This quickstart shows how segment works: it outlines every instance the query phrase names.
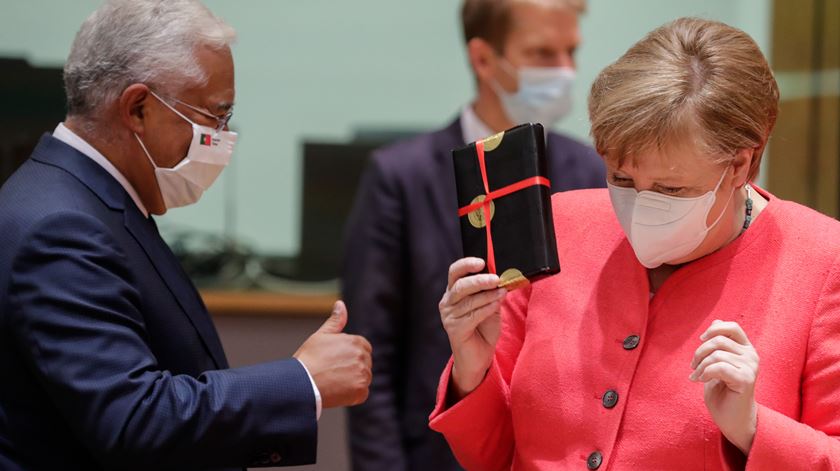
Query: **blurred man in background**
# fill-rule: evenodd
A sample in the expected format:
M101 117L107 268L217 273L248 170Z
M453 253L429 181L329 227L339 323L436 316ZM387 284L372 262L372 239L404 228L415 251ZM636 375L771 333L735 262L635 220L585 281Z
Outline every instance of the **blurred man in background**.
M370 345L361 337L342 334L348 312L337 302L332 315L290 358L230 370L218 334L199 295L158 232L153 216L196 202L230 161L237 135L228 130L235 95L233 62L230 47L236 33L196 0L108 0L85 21L76 37L63 72L69 110L63 123L42 138L32 155L0 189L0 426L0 470L117 469L210 469L307 464L315 462L320 409L357 404L365 399L370 378Z
M448 265L462 256L451 150L525 122L539 122L549 128L569 112L575 69L575 52L580 42L578 18L585 10L585 0L465 0L461 11L468 58L476 83L476 96L447 127L376 151L363 179L346 231L345 254L342 271L343 295L353 315L348 330L366 336L374 346L374 368L369 400L365 404L350 409L349 422L353 467L355 471L428 470L443 471L460 469L443 438L428 428L428 416L434 405L437 382L451 351L441 324L437 305L446 286ZM605 186L605 171L600 157L589 146L551 131L546 135L549 173L553 191Z

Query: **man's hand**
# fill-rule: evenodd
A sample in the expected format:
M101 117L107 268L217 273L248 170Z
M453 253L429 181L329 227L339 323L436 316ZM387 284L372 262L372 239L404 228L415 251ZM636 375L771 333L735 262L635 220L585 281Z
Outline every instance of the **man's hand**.
M312 376L321 396L323 408L357 405L365 401L368 395L368 390L372 377L371 345L367 340L360 336L341 333L347 322L347 311L343 301L337 301L330 316L321 327L304 342L293 356L304 364Z

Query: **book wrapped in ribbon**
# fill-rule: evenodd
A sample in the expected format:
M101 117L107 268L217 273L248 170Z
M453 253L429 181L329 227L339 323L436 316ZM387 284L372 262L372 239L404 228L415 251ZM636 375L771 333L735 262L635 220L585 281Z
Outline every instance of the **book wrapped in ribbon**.
M524 286L537 279L560 271L552 215L543 126L539 124L524 124L453 151L461 233L464 255L482 258L486 261L485 271L500 275L500 286L511 290Z

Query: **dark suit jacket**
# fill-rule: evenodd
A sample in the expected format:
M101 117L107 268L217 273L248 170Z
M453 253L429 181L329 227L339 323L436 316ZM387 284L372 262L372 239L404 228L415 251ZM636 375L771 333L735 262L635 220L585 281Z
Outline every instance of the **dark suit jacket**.
M314 463L316 442L315 399L307 374L297 360L286 360L229 370L220 342L203 302L158 232L153 219L145 219L121 185L95 162L55 138L45 134L31 156L0 190L0 451L0 470L192 469Z
M437 306L445 290L449 265L462 256L451 150L464 145L460 124L458 119L445 129L416 137L377 151L364 177L346 230L345 255L342 271L343 295L350 313L348 331L364 335L373 345L373 378L369 398L365 404L350 409L349 420L353 467L356 471L447 470L460 469L442 436L428 429L428 417L434 405L438 379L451 352L446 334L441 324ZM553 191L606 186L603 162L593 149L567 137L549 132L546 149Z

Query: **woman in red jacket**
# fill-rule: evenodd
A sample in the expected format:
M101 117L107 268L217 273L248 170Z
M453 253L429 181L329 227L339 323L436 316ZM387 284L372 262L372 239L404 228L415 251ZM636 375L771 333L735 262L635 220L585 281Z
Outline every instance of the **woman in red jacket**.
M468 258L454 263L440 309L454 357L443 374L430 426L444 434L460 462L470 470L612 469L616 470L717 469L828 470L840 467L840 222L751 186L777 115L779 92L769 66L754 42L744 32L720 23L697 19L680 19L651 32L599 75L590 91L589 108L595 145L607 163L609 189L576 191L555 195L552 204L562 272L512 293L497 288L498 276L479 273L484 262Z

